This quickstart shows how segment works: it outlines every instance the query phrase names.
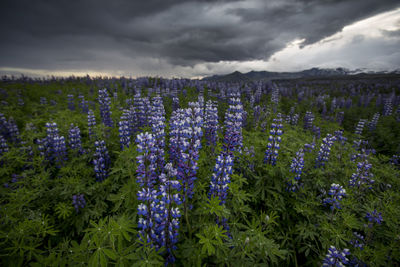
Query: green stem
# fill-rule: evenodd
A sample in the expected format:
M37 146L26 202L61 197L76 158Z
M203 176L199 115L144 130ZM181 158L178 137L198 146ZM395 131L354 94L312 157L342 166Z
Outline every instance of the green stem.
M190 239L192 236L191 226L189 220L188 213L188 209L187 205L188 205L187 201L188 201L187 195L185 192L185 196L184 209L185 218L188 230L189 236Z

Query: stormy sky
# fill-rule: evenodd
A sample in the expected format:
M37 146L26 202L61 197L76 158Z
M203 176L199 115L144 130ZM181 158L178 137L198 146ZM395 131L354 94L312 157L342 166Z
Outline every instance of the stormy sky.
M24 74L35 76L53 75L96 75L186 77L200 77L215 74L228 73L237 70L244 72L252 70L294 71L315 67L344 67L352 69L387 70L400 69L400 0L281 0L216 1L152 0L138 1L106 0L79 1L75 0L62 1L40 0L34 1L2 0L0 6L0 28L2 37L0 43L0 74Z

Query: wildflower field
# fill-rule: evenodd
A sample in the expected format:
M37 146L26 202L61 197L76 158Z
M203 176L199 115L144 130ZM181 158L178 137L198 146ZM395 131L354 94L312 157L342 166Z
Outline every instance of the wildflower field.
M4 77L0 83L0 266L329 266L400 266L400 77L358 77L342 79L307 79L236 83L181 79L143 78L93 78L83 77L36 79L24 77L17 79Z

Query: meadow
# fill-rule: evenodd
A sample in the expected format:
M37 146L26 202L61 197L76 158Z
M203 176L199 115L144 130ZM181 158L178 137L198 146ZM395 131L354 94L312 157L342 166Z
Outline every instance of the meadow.
M298 79L269 82L219 82L183 79L165 79L157 77L127 78L86 77L34 79L2 77L0 89L0 266L323 266L400 266L400 79L396 77L355 77L351 79Z

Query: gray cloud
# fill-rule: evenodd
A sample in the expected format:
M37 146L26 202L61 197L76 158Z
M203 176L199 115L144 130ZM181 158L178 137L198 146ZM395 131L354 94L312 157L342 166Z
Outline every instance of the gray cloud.
M2 40L0 44L0 67L60 70L70 69L81 70L128 70L131 68L136 71L163 73L162 67L174 66L188 68L200 63L209 63L222 61L239 61L259 59L267 59L274 53L285 47L287 43L296 39L305 39L303 45L314 43L341 30L344 26L362 19L399 6L398 0L374 1L370 0L312 1L281 0L267 1L260 0L244 1L186 1L182 0L166 1L162 0L128 1L43 1L2 1L0 15L0 29L2 33Z

